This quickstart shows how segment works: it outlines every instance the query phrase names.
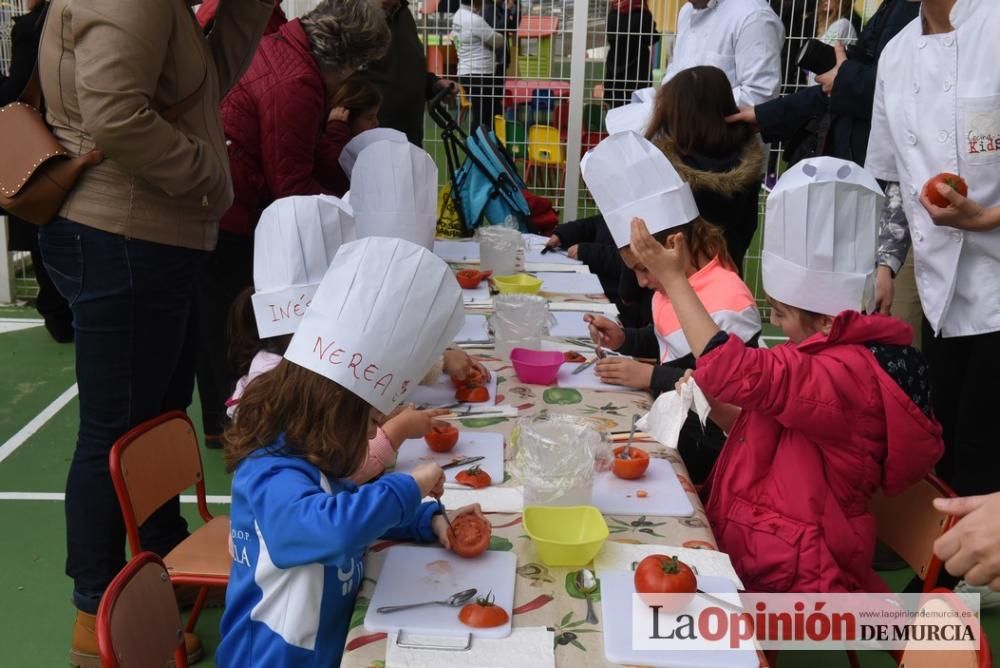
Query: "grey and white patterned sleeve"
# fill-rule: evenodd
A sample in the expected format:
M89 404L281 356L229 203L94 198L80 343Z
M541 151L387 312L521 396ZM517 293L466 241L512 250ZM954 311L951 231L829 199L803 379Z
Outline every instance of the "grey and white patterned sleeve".
M889 182L885 187L886 198L878 226L878 245L877 256L879 265L888 266L894 275L898 272L905 259L911 244L909 228L902 204L902 193L898 182Z

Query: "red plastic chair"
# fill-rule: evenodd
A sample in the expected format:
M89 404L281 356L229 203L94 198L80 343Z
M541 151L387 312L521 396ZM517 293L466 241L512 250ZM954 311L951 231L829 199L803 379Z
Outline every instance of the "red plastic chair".
M194 428L187 415L179 411L172 411L137 426L116 441L110 453L109 464L112 479L125 522L130 549L133 555L143 551L138 528L158 509L170 499L193 486L196 490L199 513L205 523L172 550L163 560L174 584L199 586L200 590L191 611L186 631L193 630L210 588L227 586L232 561L229 551L229 521L227 516L213 517L208 509L200 451Z
M980 626L980 639L979 648L960 648L944 650L919 650L909 645L902 650L898 664L899 668L992 668L993 664L989 642L984 629ZM964 607L951 590L936 588L931 591L920 609L933 614L923 618L927 620L938 620L943 624L955 624L955 618L938 616L934 614L963 611Z
M111 582L100 602L96 623L96 633L101 663L104 668L126 668L152 666L165 666L172 658L177 668L188 667L181 617L171 581L163 561L152 552L139 552Z

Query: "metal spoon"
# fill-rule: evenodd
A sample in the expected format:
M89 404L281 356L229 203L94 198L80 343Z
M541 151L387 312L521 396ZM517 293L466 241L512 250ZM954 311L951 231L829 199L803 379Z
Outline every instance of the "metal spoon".
M597 590L599 586L596 578L593 572L588 569L582 569L576 572L574 583L578 591L585 596L587 604L587 612L586 623L591 624L598 624L598 619L594 611L591 595Z
M385 614L430 605L442 605L450 607L459 607L463 605L473 598L477 593L477 589L471 588L454 594L447 599L442 601L430 601L418 603L390 606L383 606L376 609L376 613Z
M631 449L632 443L636 430L637 422L640 417L638 414L633 414L631 421L631 425L629 435L625 446L623 452L626 456L631 456Z

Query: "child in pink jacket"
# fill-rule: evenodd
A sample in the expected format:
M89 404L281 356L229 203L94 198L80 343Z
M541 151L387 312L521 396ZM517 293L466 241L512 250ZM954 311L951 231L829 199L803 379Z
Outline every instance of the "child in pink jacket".
M738 337L722 333L695 295L683 271L688 250L682 235L671 235L663 246L649 235L642 220L633 220L631 247L667 291L698 364L692 378L713 404L711 417L729 436L702 492L707 514L721 549L729 554L748 590L762 592L842 592L887 590L871 566L877 530L868 503L879 488L889 495L901 492L931 472L943 449L940 427L931 414L929 380L924 359L910 344L913 331L903 322L884 315L865 315L857 311L874 293L876 218L882 196L876 181L858 166L829 157L800 162L782 177L768 200L762 259L763 283L772 307L771 321L788 336L789 342L768 350L747 347Z

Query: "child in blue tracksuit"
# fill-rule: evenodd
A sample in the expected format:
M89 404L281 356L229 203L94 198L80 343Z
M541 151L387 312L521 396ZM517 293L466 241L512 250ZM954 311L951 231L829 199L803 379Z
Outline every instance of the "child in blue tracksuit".
M363 577L365 548L380 537L447 543L447 525L438 501L420 502L425 497L443 494L444 474L437 464L423 464L409 473L391 473L360 487L346 478L365 461L369 442L383 416L404 398L408 387L416 384L462 323L462 294L445 264L423 249L399 240L365 239L342 246L279 365L247 386L235 421L225 434L226 463L233 476L230 542L232 565L216 660L221 668L259 666L339 666L355 598ZM438 275L424 270L433 264L447 283L431 303L414 305L423 321L399 330L417 352L395 361L377 346L375 334L364 335L365 327L385 327L385 321L359 324L356 317L337 318L337 313L358 309L378 312L381 302L367 304L379 291L370 284L383 282L392 295L400 283L432 280ZM394 257L406 271L369 266L378 258ZM330 338L344 347L335 351L328 345L315 355L315 340ZM358 366L360 358L376 357L380 365ZM407 306L401 305L400 323L407 324ZM324 305L334 303L339 309L332 317ZM353 348L346 337L361 330ZM480 512L477 505L453 513Z

